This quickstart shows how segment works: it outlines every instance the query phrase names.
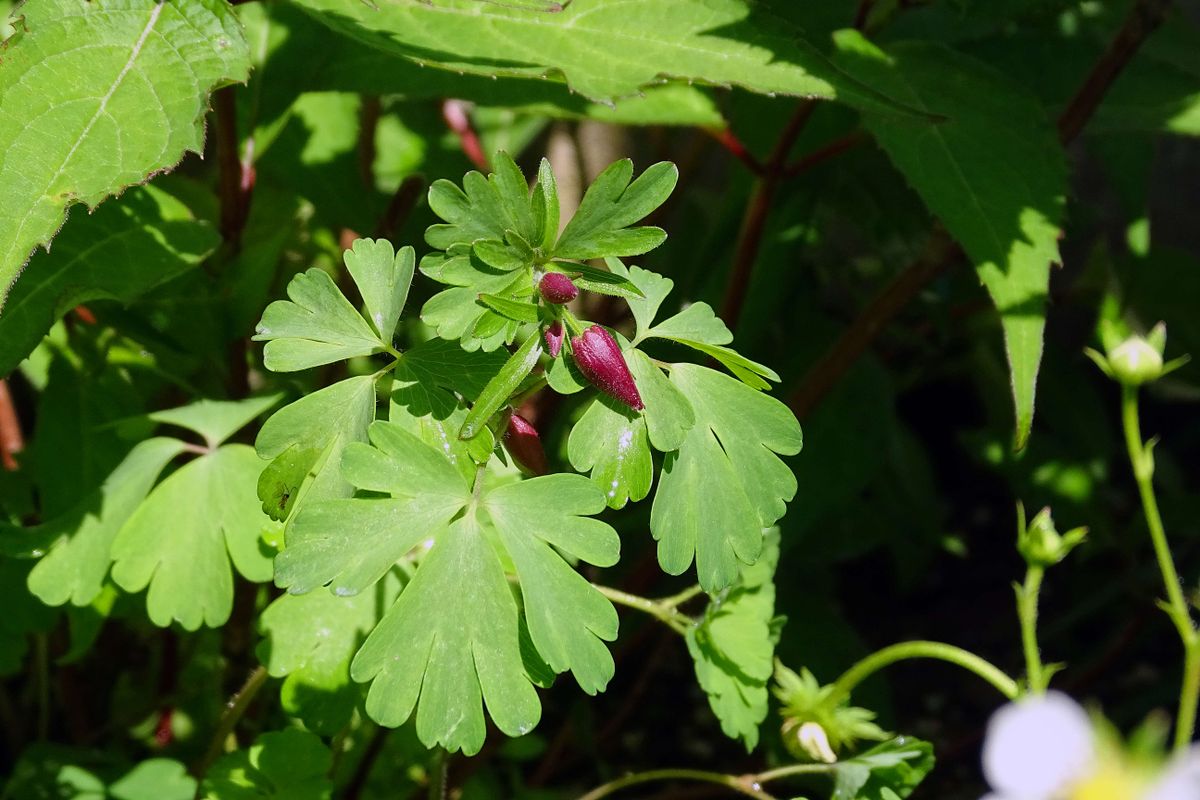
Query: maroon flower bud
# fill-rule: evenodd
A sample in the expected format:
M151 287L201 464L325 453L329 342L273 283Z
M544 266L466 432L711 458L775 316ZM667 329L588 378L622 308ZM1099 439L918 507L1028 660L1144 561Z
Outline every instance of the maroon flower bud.
M578 296L579 290L571 280L565 274L554 272L546 272L539 282L539 291L544 300L553 304L562 304L572 301Z
M560 351L565 337L563 325L560 320L554 320L546 329L544 333L544 337L547 347L549 353L552 358L556 358Z
M503 441L505 446L515 462L519 467L536 476L547 475L547 461L537 430L529 421L515 412L509 414Z
M594 385L602 391L636 410L642 410L644 406L634 380L624 359L619 346L609 331L602 326L593 325L571 340L575 362L582 374Z

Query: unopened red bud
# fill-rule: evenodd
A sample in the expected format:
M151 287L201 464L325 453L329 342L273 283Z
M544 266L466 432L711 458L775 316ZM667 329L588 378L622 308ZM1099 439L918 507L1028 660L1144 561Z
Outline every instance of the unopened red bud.
M527 472L539 476L547 474L547 461L539 435L535 427L523 417L514 412L509 415L503 440L506 448L516 464Z
M549 353L552 358L556 358L560 352L565 336L563 325L560 320L554 320L546 329L544 333L544 337L547 347Z
M642 410L644 406L638 390L618 344L609 331L602 326L593 325L578 336L573 337L571 341L575 362L582 374L594 385L602 391L636 410Z
M562 273L548 272L540 279L538 290L545 301L554 304L563 304L574 300L578 295L579 291L571 279Z

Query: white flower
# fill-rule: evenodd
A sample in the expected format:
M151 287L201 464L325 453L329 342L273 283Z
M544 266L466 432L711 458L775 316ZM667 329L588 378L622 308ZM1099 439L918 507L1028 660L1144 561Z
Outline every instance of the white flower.
M1159 776L1124 758L1118 749L1098 741L1088 714L1070 698L1060 692L1049 692L1044 695L1027 697L999 709L990 720L983 752L983 770L992 791L982 800L1200 800L1200 745L1170 760Z
M1096 757L1096 747L1091 723L1083 709L1065 694L1049 691L1044 695L1028 697L1003 707L994 714L989 723L983 753L983 769L995 800L1058 800L1092 770Z

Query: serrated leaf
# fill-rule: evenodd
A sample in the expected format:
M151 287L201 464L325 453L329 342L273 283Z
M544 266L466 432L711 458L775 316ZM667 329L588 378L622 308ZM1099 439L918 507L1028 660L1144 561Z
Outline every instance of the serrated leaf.
M968 254L1000 313L1011 369L1016 418L1016 447L1023 447L1031 428L1042 344L1050 268L1061 260L1058 248L1067 184L1066 162L1051 125L1038 101L1000 74L969 57L936 44L905 43L883 52L852 31L837 37L838 61L853 73L914 106L947 117L937 124L898 124L895 120L868 114L864 121L888 156Z
M232 606L233 586L229 560L249 580L261 582L271 578L271 561L260 540L272 522L263 512L254 490L264 464L249 446L232 443L185 464L156 487L120 529L112 543L113 581L128 592L138 592L148 587L147 608L151 621L163 628L177 620L185 630L219 626L227 620Z
M834 767L835 785L831 800L899 800L910 796L934 766L935 760L932 747L929 743L913 737L903 736L880 744L853 758L838 762Z
M203 399L181 407L154 412L145 416L152 421L182 427L195 432L204 438L210 448L214 448L225 441L234 433L277 404L283 398L279 393L238 401L218 401Z
M358 498L313 502L294 519L285 550L275 559L275 583L298 595L329 583L335 595L350 596L359 593L382 577L401 557L442 529L469 499L469 487L448 460L398 424L379 421L369 427L371 446L356 441L347 445L342 460L342 477L359 488L390 493L391 500Z
M261 614L258 627L265 638L258 646L257 655L273 677L284 677L280 692L283 709L300 718L310 730L325 735L333 735L349 721L360 696L360 689L350 681L349 665L361 642L378 621L382 610L390 606L399 593L400 580L393 576L379 582L372 590L350 597L339 597L326 592L312 592L302 595L286 594L276 599Z
M677 452L666 455L651 513L651 530L658 543L659 562L668 574L682 574L695 559L700 584L708 591L717 591L733 583L739 572L739 563L754 564L762 547L762 529L774 524L784 513L796 490L796 478L776 454L791 455L800 451L802 439L799 425L786 405L706 367L683 363L672 366L671 380L692 404L697 420Z
M389 344L383 341L342 294L328 273L315 267L295 276L288 285L287 292L290 300L273 302L266 308L253 336L253 341L267 341L264 351L264 364L268 369L278 372L296 371L358 356L366 356L386 350Z
M662 0L653 4L607 0L574 0L557 13L548 14L467 0L440 0L435 4L416 3L349 9L336 0L302 0L301 5L332 27L396 55L454 70L491 75L536 77L561 74L570 88L593 100L609 102L634 94L665 76L722 86L737 85L757 92L836 99L864 107L895 108L893 104L842 73L785 22L761 7L738 0Z
M593 400L573 427L568 440L568 457L573 468L580 472L587 472L603 494L608 505L615 509L623 508L629 500L639 501L649 494L653 476L653 468L644 416L615 399L600 394Z
M584 259L642 254L658 246L667 236L661 229L650 227L630 228L664 202L674 188L678 177L678 169L672 163L660 162L649 167L632 184L633 164L628 158L610 164L588 188L576 212L559 237L553 252L557 258Z
M344 254L344 262L361 294L371 322L381 341L387 343L392 341L396 325L405 304L415 269L415 250L411 247L403 247L397 252L387 240L358 239L353 242L351 249Z
M474 437L494 414L503 406L536 364L542 352L542 336L536 329L517 350L513 353L500 371L489 381L468 413L458 436L462 439L469 439Z
M158 437L140 442L94 492L79 501L76 508L61 517L21 534L20 539L6 538L5 547L24 539L46 548L45 554L34 567L29 578L29 589L48 605L60 605L69 602L77 606L89 605L100 593L108 570L110 548L117 533L150 492L162 471L171 460L183 451L184 443L172 438Z
M698 682L708 696L710 706L720 721L724 733L731 738L742 738L749 753L757 746L760 726L767 714L769 697L768 684L773 672L774 649L778 632L774 622L775 590L773 580L779 554L779 530L772 528L765 537L762 555L754 564L743 568L740 579L725 596L711 601L699 625L689 628L686 634L688 650L693 660Z
M226 754L214 764L205 777L201 789L204 800L329 800L332 794L332 785L327 775L332 764L332 754L317 735L302 730L288 729L261 734L249 749Z
M613 660L604 642L616 640L618 620L612 605L559 555L560 551L597 566L610 566L618 562L620 542L616 533L609 525L586 516L599 513L605 507L604 496L589 481L577 475L552 475L504 485L487 492L482 501L513 563L521 586L524 614L536 650L556 673L571 670L582 689L590 695L604 689L614 672Z
M0 181L4 188L0 210L0 308L18 272L38 245L47 245L64 220L68 206L82 202L93 208L108 196L175 165L187 151L200 152L208 92L221 85L245 79L249 66L248 49L240 26L229 4L215 0L176 3L118 0L100 5L82 0L44 0L22 6L23 23L5 44L4 68L0 75Z
M351 496L353 487L340 476L340 459L348 442L367 440L367 427L374 421L376 409L375 377L358 375L309 394L276 412L264 423L256 438L255 447L260 457L274 460L261 473L257 491L265 513L278 520L285 519L306 502Z
M502 568L474 513L460 518L437 537L413 579L368 638L352 662L351 675L358 682L372 681L366 703L368 714L382 725L397 727L415 714L418 738L428 746L437 745L469 755L479 752L485 737L484 701L495 726L512 737L531 731L540 718L540 704L529 679L525 676L518 638L517 607Z
M0 315L0 375L6 375L31 352L57 319L79 304L102 299L130 303L157 286L199 265L219 243L220 237L211 225L197 220L183 203L152 187L134 187L118 199L102 205L94 214L78 214L57 238L51 251L34 254L23 274L23 279L14 284Z

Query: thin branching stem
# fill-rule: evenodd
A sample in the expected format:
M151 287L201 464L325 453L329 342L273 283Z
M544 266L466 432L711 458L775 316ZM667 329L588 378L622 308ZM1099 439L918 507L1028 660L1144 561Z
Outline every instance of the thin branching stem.
M894 644L868 655L849 668L834 684L828 699L829 703L836 704L849 697L854 688L879 670L901 661L916 659L929 659L942 661L956 665L978 676L993 686L1009 700L1016 699L1020 693L1018 683L997 667L981 657L960 647L940 642L916 640Z

